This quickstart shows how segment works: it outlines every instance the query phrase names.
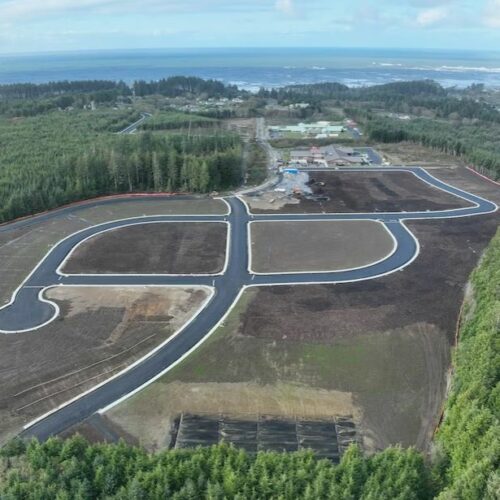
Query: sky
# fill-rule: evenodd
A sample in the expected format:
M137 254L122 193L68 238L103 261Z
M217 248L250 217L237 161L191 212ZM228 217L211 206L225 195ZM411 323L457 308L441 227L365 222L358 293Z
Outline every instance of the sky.
M39 52L75 50L204 47L355 47L422 48L500 50L500 0L235 0L0 0L0 53Z

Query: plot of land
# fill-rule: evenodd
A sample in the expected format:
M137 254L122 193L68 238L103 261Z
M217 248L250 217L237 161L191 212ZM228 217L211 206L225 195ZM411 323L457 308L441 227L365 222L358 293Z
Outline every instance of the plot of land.
M409 142L401 142L399 143L384 143L374 145L375 149L381 153L386 160L395 165L433 166L439 165L442 166L461 165L467 163L462 159L431 148Z
M444 394L457 317L467 277L498 226L498 213L486 216L440 221L420 221L407 224L420 240L421 252L415 262L403 271L366 282L337 285L263 287L246 291L225 322L204 344L163 377L107 414L105 432L156 448L168 445L170 429L180 412L199 413L268 414L292 418L329 418L351 414L368 450L398 443L426 448L436 423ZM206 289L127 288L79 288L57 287L48 293L61 306L61 319L34 333L0 336L0 365L2 369L2 393L0 397L0 439L5 439L26 422L112 375L171 335L208 298ZM457 174L463 188L487 197L498 188L475 177ZM28 249L31 229L26 227L20 234L0 239L0 251L6 250L12 259L19 240L22 248ZM36 252L40 252L41 242L53 241L59 228L54 220L51 234L46 229L41 240L35 239ZM421 197L412 201L424 204L443 204L443 199L422 201ZM99 422L84 423L90 434ZM74 215L58 222L74 223ZM444 178L453 174L438 172ZM435 194L444 195L423 184ZM368 200L374 205L374 192ZM88 224L87 218L77 223Z
M58 303L61 309L61 315L59 319L35 332L10 335L0 335L0 359L2 386L0 393L0 442L4 442L11 434L18 432L23 424L81 393L109 377L148 352L180 328L209 297L208 288L152 287L65 287L51 288L45 295Z
M206 198L198 198L190 199L154 197L146 199L131 198L110 201L103 205L96 206L91 202L69 209L59 210L54 212L55 217L48 219L44 216L31 219L21 228L15 228L11 225L0 226L0 306L9 301L14 291L56 242L75 232L93 225L114 220L147 215L206 214L225 214L227 210L227 205L223 201Z
M62 270L66 274L212 274L222 272L224 265L228 224L212 222L167 222L163 223L137 224L100 233L77 246Z
M481 196L499 205L500 205L500 185L481 178L475 172L463 167L457 167L455 168L435 168L429 169L429 172L436 177L456 187L463 189L479 196Z
M222 327L196 351L170 372L142 392L110 411L108 417L136 439L150 446L163 446L174 416L179 410L195 413L224 411L261 412L310 418L331 417L348 411L361 431L366 449L375 449L398 443L426 448L436 424L445 392L451 347L454 340L456 322L467 278L498 226L498 215L477 218L414 222L409 225L419 239L422 247L418 259L404 271L366 282L337 285L263 287L247 291Z
M393 239L381 223L361 220L357 221L304 221L282 222L255 222L250 225L252 244L252 271L260 273L322 271L333 271L361 267L382 259L390 254L394 248Z
M348 172L316 171L309 173L309 180L314 199L299 198L299 204L293 197L291 203L277 193L259 197L250 197L246 199L254 213L322 213L391 212L437 210L458 208L470 205L466 201L432 187L408 172Z

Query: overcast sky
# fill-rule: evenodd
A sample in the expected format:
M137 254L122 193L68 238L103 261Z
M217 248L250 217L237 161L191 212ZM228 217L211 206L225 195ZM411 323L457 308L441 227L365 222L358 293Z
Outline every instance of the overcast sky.
M51 51L56 50L199 47L354 47L443 48L500 50L500 0L234 0L0 0L0 53Z

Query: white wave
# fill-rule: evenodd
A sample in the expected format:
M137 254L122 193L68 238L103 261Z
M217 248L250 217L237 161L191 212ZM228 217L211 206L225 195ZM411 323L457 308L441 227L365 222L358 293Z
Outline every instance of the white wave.
M496 73L500 73L500 67L486 67L482 66L478 67L460 66L450 66L445 65L434 69L437 71L447 71L466 72L470 71L479 72Z
M384 63L386 62L380 63L372 62L373 65L376 65L382 67L401 67L404 65L401 63Z
M408 67L409 70L422 71L448 72L468 72L491 73L500 73L500 67L486 67L482 66L478 67L474 66L453 66L443 65L438 67L428 66L424 66Z

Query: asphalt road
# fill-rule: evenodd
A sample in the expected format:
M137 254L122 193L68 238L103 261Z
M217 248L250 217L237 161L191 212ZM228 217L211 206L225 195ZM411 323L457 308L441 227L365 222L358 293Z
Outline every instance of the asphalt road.
M369 279L393 272L411 263L418 253L418 242L402 222L406 220L461 217L485 214L497 210L496 205L484 199L448 185L435 178L422 169L414 167L401 169L412 172L424 181L449 193L462 197L472 204L466 208L428 212L345 214L252 215L248 213L246 207L238 197L227 197L231 210L229 215L143 217L139 220L111 222L83 230L70 236L53 247L16 293L13 302L0 309L0 332L14 334L21 330L34 329L52 319L57 311L52 303L39 300L39 295L44 288L55 285L205 285L214 286L215 294L199 315L168 343L140 363L82 397L54 412L27 428L21 436L43 439L58 433L79 422L150 381L197 345L218 323L235 301L242 288L246 286L343 282ZM57 269L74 246L84 239L103 230L121 227L131 223L153 221L228 221L231 227L228 262L225 274L218 276L178 276L102 275L92 276L78 275L62 276L57 273ZM394 252L384 260L369 266L348 271L268 275L253 275L248 272L248 222L253 221L302 221L310 219L335 220L366 219L382 221L397 241L397 246ZM30 220L16 222L0 229L6 231L34 221ZM43 214L43 218L60 216L64 210L53 213ZM351 171L374 171L373 167L365 169L345 169ZM382 168L378 170L396 171L396 168ZM107 203L96 201L96 205Z
M382 165L383 161L382 157L372 148L370 147L354 147L355 151L362 153L367 155L372 165Z
M141 113L141 118L118 133L118 134L122 135L123 134L130 134L134 133L141 124L147 119L152 116L150 113L143 112L145 113Z

